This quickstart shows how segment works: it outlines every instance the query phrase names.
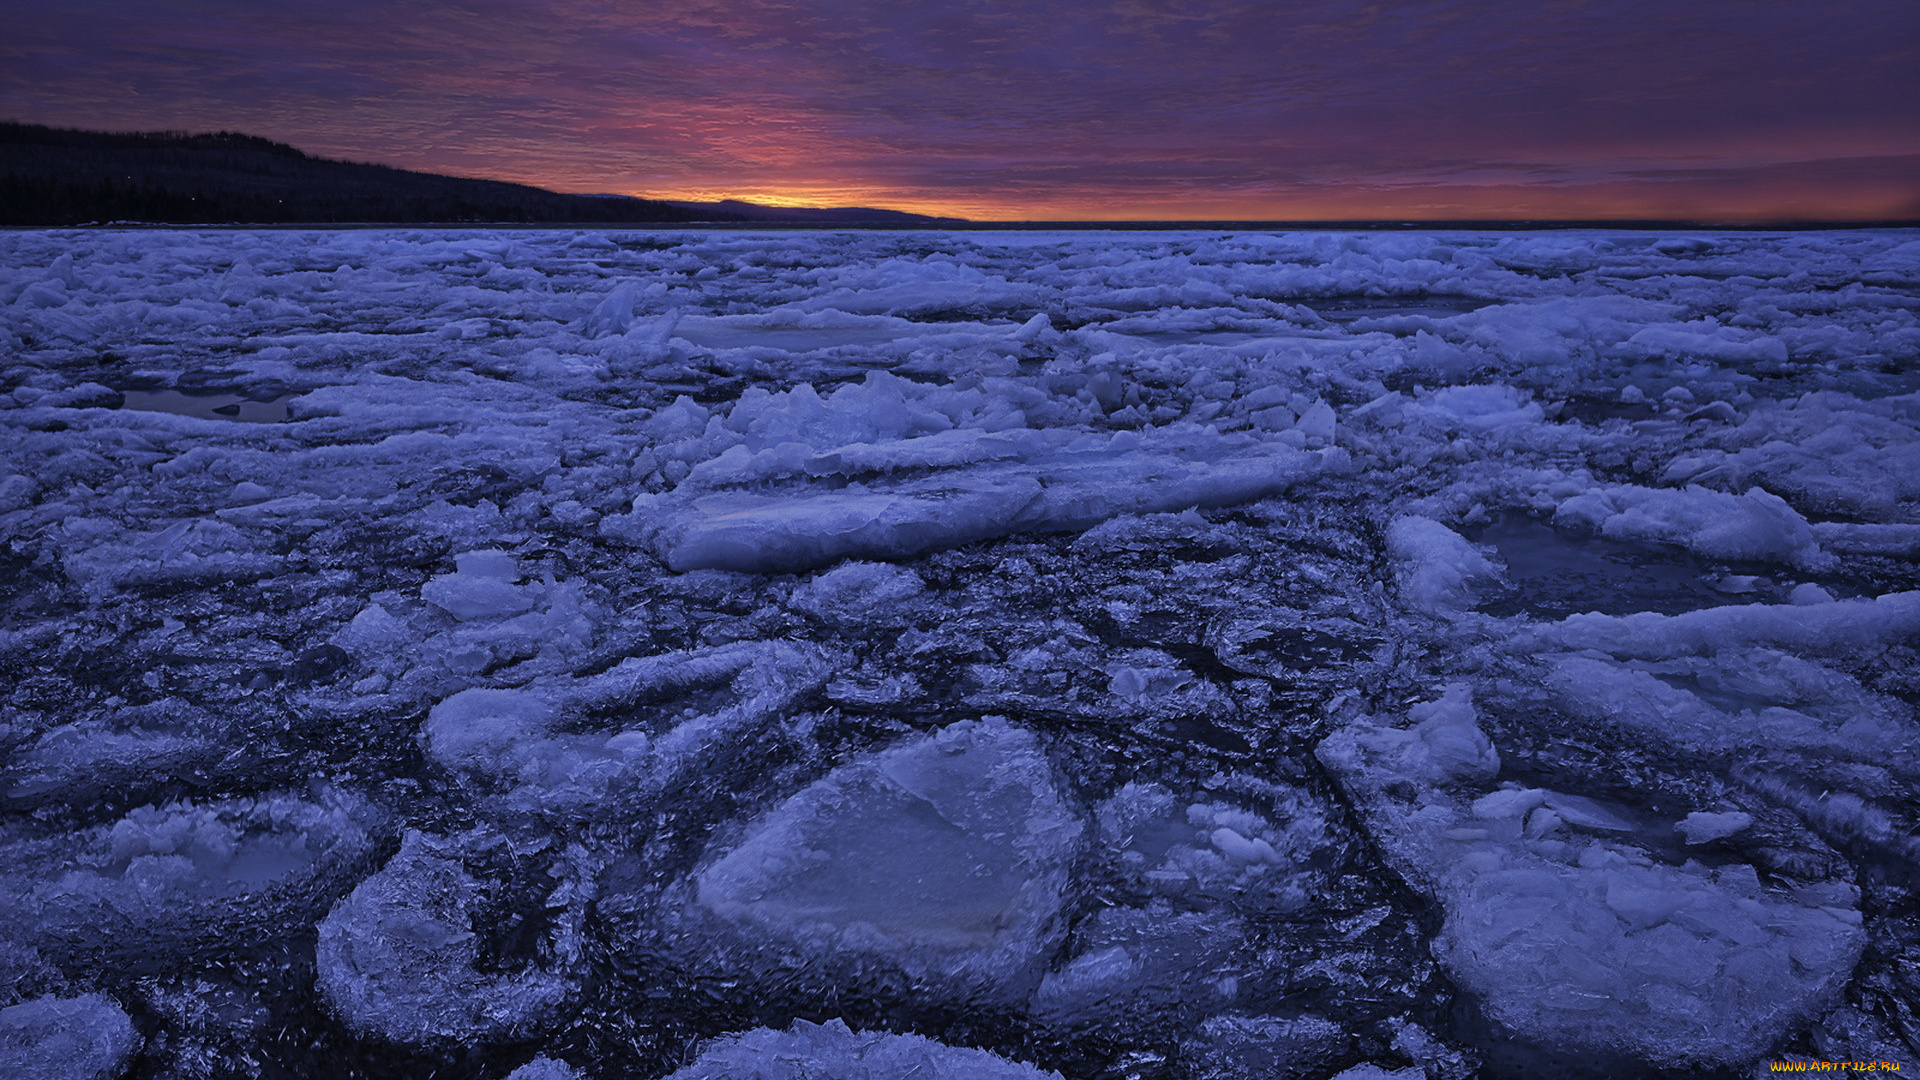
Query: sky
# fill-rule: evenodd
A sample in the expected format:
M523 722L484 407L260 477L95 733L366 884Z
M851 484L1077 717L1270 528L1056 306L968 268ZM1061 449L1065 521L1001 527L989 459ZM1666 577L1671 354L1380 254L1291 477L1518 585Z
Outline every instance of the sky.
M1920 218L1920 0L1378 0L1030 0L674 0L665 4L605 0L0 0L0 118L93 130L234 130L286 142L317 155L583 192L798 205L879 206L987 220L1597 218L1778 219Z

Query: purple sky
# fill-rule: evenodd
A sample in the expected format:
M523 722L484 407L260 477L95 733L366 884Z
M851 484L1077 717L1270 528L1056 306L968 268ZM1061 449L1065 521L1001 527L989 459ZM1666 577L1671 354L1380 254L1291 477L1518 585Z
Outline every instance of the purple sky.
M0 118L83 128L237 130L286 141L316 154L591 192L828 205L881 205L986 218L1606 217L1920 217L1920 0L1484 0L1454 3L1168 1L915 3L911 0L689 0L661 3L400 0L0 0Z

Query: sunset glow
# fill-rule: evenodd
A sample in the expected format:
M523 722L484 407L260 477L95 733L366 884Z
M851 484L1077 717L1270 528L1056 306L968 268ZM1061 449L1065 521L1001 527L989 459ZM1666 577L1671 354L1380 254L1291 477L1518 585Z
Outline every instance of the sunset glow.
M111 130L238 130L287 142L315 154L579 191L704 201L735 198L778 205L872 205L981 219L1717 218L1896 218L1920 215L1920 9L1899 0L1677 6L1634 0L1444 4L969 3L936 8L873 3L691 3L644 11L598 0L285 4L268 9L226 0L160 9L123 0L85 0L54 6L6 0L9 43L0 46L0 113L27 122Z

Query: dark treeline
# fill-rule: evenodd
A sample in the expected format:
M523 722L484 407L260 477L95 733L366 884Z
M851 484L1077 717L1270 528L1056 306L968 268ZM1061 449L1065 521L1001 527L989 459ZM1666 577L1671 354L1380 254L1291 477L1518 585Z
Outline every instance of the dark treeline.
M383 166L321 159L267 139L235 133L100 133L0 122L0 225L63 225L124 220L167 223L518 222L622 223L728 219L731 215L703 212L655 201L620 197L563 195L528 186L407 171Z

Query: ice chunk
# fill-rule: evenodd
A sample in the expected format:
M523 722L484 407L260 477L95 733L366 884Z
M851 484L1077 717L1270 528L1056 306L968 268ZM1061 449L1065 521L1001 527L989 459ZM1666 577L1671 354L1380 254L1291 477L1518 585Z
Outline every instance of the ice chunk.
M957 983L991 992L1024 994L1060 934L1057 917L1083 826L1055 789L1049 764L1031 735L999 719L963 722L838 768L757 821L741 843L696 873L694 903L752 941L772 933L804 952L820 955L861 954L887 961L929 981L931 992L953 992Z
M1595 529L1611 540L1675 544L1712 558L1748 561L1775 561L1808 568L1828 568L1833 559L1822 550L1810 524L1780 497L1757 487L1737 496L1692 485L1680 490L1645 488L1619 485L1569 498L1556 514L1555 523Z
M1544 415L1541 406L1533 402L1525 391L1505 384L1448 386L1441 388L1406 408L1408 413L1426 420L1476 433L1488 433L1511 427L1525 428L1539 423Z
M1420 1066L1413 1066L1397 1069L1390 1069L1369 1063L1354 1066L1336 1075L1332 1080L1425 1080L1427 1073Z
M1731 327L1687 323L1685 327L1672 325L1652 326L1634 333L1627 341L1627 351L1647 356L1702 356L1724 361L1761 361L1784 362L1788 355L1786 344L1780 340Z
M994 482L964 480L896 492L822 492L786 499L741 495L710 495L694 505L700 516L673 540L663 555L674 571L711 568L764 572L804 570L846 557L900 558L1001 534L1042 491L1034 480L1016 477Z
M1382 728L1363 722L1330 737L1321 749L1322 758L1335 757L1343 770L1384 783L1399 779L1428 783L1490 778L1499 771L1499 755L1478 724L1469 687L1455 683L1437 700L1412 707L1408 716L1416 723L1410 728Z
M1834 758L1898 762L1912 759L1912 727L1897 704L1871 692L1843 674L1767 649L1740 649L1729 642L1712 659L1681 655L1669 660L1617 662L1582 654L1549 656L1546 683L1572 711L1590 720L1634 731L1656 743L1720 751L1734 748L1817 749ZM1783 608L1788 611L1823 611L1846 605L1834 604L1815 609ZM1623 636L1616 643L1631 650L1631 640Z
M789 572L814 568L841 558L903 559L934 550L1018 532L1085 529L1117 516L1232 505L1279 492L1318 473L1344 468L1349 458L1338 447L1312 454L1283 447L1247 448L1213 436L1159 450L1142 449L1117 436L1103 445L1043 455L1023 464L978 466L905 482L764 495L729 492L674 500L655 541L667 566L679 571L708 568L761 572Z
M128 1015L112 1000L98 993L69 998L45 996L0 1009L0 1075L28 1080L113 1080L125 1072L142 1041Z
M547 781L557 762L568 751L564 742L548 733L555 718L555 709L539 695L523 691L476 688L460 692L434 706L421 732L429 756L444 767L466 773L490 774L526 782Z
M925 584L912 569L885 564L849 562L817 576L793 592L791 603L794 608L836 624L857 625L871 619L885 619L901 605L921 595Z
M508 1075L506 1080L581 1080L581 1074L567 1063L543 1056L534 1059L521 1066Z
M1437 522L1422 517L1406 516L1395 519L1388 527L1386 537L1388 552L1394 560L1402 597L1413 608L1435 614L1459 612L1474 605L1473 584L1495 577L1497 568L1459 534Z
M1478 797L1467 811L1435 783L1470 775L1441 764L1466 759L1483 778L1490 759L1469 752L1485 740L1462 688L1425 707L1428 715L1410 730L1356 722L1322 742L1319 756L1355 794L1389 857L1414 885L1438 899L1447 916L1433 951L1463 987L1475 994L1503 1036L1560 1050L1622 1055L1670 1067L1738 1063L1760 1054L1791 1024L1828 1002L1848 978L1864 944L1853 886L1834 881L1818 897L1757 889L1757 880L1662 864L1609 835L1630 824L1597 801L1553 792L1508 789ZM1533 816L1567 814L1600 836L1565 840L1551 827L1533 828ZM1436 747L1414 733L1438 722L1447 735ZM1539 803L1522 831L1520 814Z
M1338 1024L1326 1018L1308 1015L1285 1016L1228 1014L1209 1017L1186 1043L1186 1053L1196 1062L1195 1074L1225 1080L1266 1080L1314 1075L1313 1065L1343 1058L1352 1036Z
M461 620L498 619L520 614L532 609L536 601L530 590L513 584L519 577L517 562L509 553L486 549L467 552L456 557L456 573L437 576L421 587L422 597Z
M623 281L609 291L582 323L581 331L584 336L592 338L624 334L634 320L634 307L638 294L638 285L632 281Z
M1627 1055L1672 1066L1688 1062L1736 1063L1759 1054L1793 1021L1824 1003L1845 983L1862 944L1857 914L1802 905L1775 893L1752 899L1685 868L1643 864L1596 843L1572 866L1516 848L1471 843L1430 849L1452 868L1435 865L1448 918L1434 950L1462 984L1481 996L1490 1017L1523 1040Z
M1736 811L1720 813L1699 811L1691 813L1676 826L1676 830L1684 834L1686 843L1690 845L1710 843L1738 833L1752 824L1752 815Z
M362 800L330 789L313 800L282 794L138 807L112 823L50 841L19 841L0 847L0 856L13 871L0 882L0 924L10 923L34 938L51 957L112 957L125 967L139 970L171 955L191 953L216 941L226 946L276 933L280 921L306 922L341 891L374 852L380 816Z
M785 1032L762 1028L723 1039L707 1047L693 1063L670 1075L667 1080L908 1080L1059 1080L1059 1075L975 1049L946 1046L920 1036L851 1031L841 1020L818 1024L800 1020Z
M1835 598L1830 592L1818 584L1810 582L1803 582L1793 587L1788 598L1790 603L1800 606L1809 606L1833 602Z
M1835 653L1873 648L1920 632L1920 591L1883 594L1877 597L1810 606L1758 604L1696 611L1670 616L1642 612L1627 616L1579 615L1528 632L1521 640L1522 647L1558 646L1569 649L1594 649L1620 656L1657 657L1709 653L1758 644L1818 653Z
M578 992L579 924L586 893L566 880L544 902L549 912L562 911L537 957L487 957L477 929L499 930L479 920L496 887L475 878L464 864L464 844L410 832L386 867L359 885L319 923L316 984L325 1002L352 1028L404 1043L463 1042L528 1036L553 1020Z

